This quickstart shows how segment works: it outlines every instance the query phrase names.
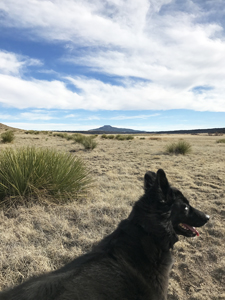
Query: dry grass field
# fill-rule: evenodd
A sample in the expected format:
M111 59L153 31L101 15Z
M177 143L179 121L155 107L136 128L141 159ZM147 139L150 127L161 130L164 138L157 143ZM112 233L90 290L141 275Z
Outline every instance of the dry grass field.
M220 137L201 135L154 135L137 136L131 141L106 140L96 137L97 147L91 151L84 150L82 145L74 143L65 139L47 134L26 134L22 131L15 131L15 141L11 144L0 143L0 151L6 148L30 145L41 147L48 147L71 153L82 158L91 171L94 183L86 198L62 205L40 205L36 204L14 208L0 208L0 289L20 283L33 275L54 270L90 249L92 245L114 230L118 223L129 214L132 205L143 194L143 176L147 170L155 171L160 168L164 169L171 184L180 189L189 200L191 204L209 214L211 218L207 225L199 229L200 236L193 238L181 238L174 248L174 263L169 284L169 300L212 300L225 299L225 186L225 144L215 143ZM192 152L187 155L169 155L165 153L165 146L172 141L177 141L183 139L192 145ZM5 132L3 127L0 133Z

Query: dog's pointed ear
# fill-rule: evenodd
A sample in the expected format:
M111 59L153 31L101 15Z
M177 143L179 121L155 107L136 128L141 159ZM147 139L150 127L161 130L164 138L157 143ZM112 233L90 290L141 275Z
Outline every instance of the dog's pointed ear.
M146 172L146 173L144 177L144 187L145 191L150 188L152 187L155 182L156 178L156 173L151 171L150 171Z
M161 189L164 195L166 196L168 193L170 189L170 186L165 173L163 169L159 169L157 172L156 176L156 180L157 184Z

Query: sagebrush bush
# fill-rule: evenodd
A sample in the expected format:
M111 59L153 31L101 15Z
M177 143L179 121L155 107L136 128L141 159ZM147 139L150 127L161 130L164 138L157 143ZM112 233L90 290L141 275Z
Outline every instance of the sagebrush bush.
M167 153L176 154L183 154L183 155L187 154L191 152L191 145L186 141L181 140L176 143L171 143L166 146L166 151Z
M49 195L51 200L55 201L57 199L61 201L65 201L72 198L76 198L86 190L91 181L86 167L82 161L71 154L59 152L55 150L30 147L25 148L20 148L16 150L12 149L3 150L0 154L0 201L3 202L6 197L10 199L15 196L19 196L26 201L27 197L33 196L37 197Z
M9 130L1 134L2 142L5 143L10 143L15 139L15 135L14 135L13 131Z

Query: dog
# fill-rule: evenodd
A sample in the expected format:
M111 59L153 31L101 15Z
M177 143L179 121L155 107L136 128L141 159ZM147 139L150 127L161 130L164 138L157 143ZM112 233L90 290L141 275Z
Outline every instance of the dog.
M195 227L201 227L209 220L209 216L191 206L188 201L178 189L171 187L163 170L159 169L156 173L148 171L145 175L144 180L144 195L135 203L129 216L118 225L117 229L97 244L89 253L82 255L60 269L31 279L13 288L0 293L0 300L167 300L167 294L169 274L172 266L172 250L180 235L188 237L194 237L200 235Z

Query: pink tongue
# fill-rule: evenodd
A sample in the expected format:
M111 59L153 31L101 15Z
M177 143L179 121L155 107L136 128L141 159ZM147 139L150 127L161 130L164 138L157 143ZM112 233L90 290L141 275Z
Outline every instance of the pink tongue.
M197 231L195 227L190 226L186 224L183 224L185 227L193 232L198 236L199 236L199 232Z

